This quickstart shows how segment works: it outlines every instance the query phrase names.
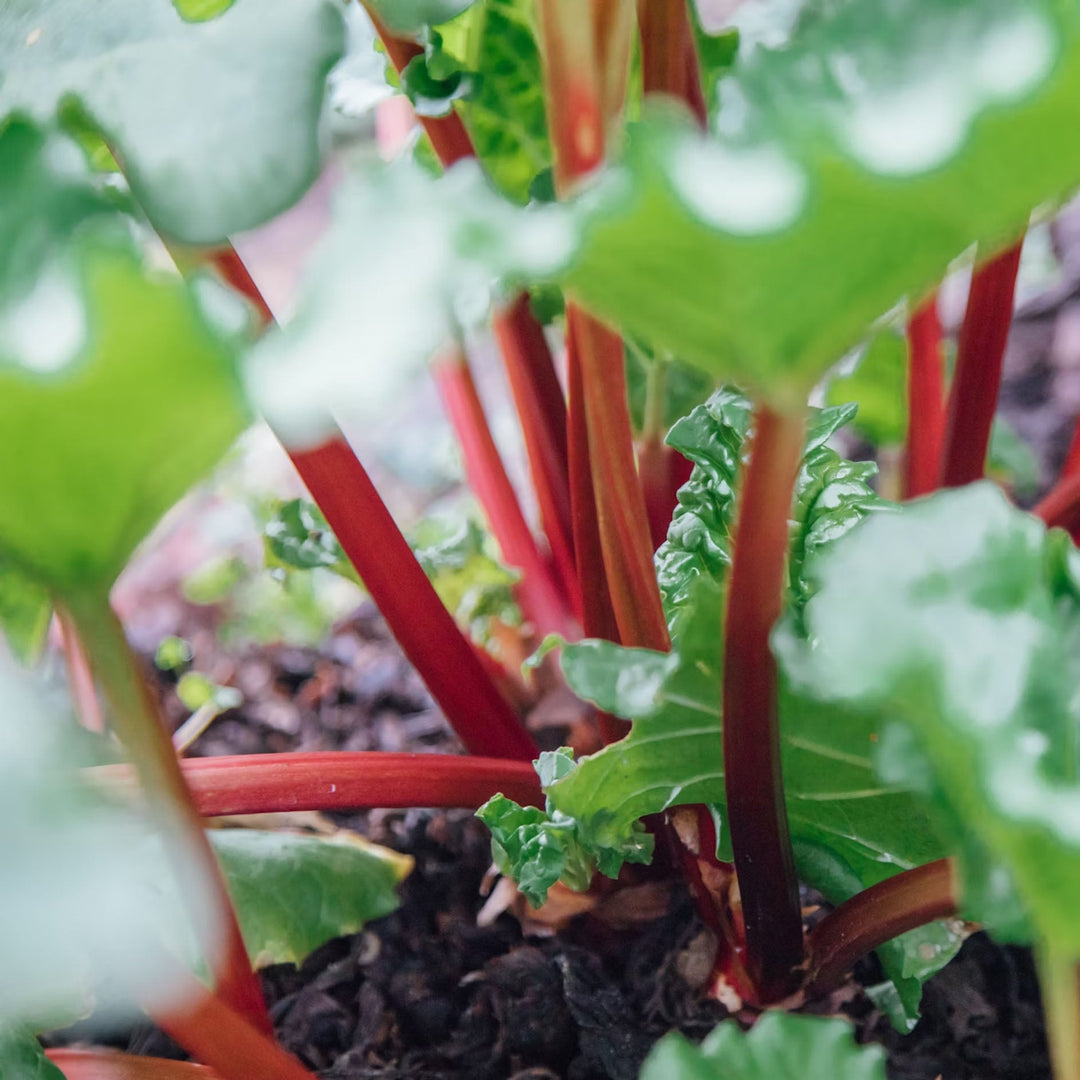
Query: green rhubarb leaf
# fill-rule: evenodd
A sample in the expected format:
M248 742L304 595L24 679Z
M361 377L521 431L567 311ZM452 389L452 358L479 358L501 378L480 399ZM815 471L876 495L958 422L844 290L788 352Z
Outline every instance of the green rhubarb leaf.
M6 1080L64 1080L64 1075L58 1067L52 1064L46 1056L43 1047L31 1029L19 1027L0 1029L0 1075Z
M0 118L23 112L44 123L60 112L73 112L102 135L121 163L133 192L156 227L177 240L200 244L219 243L231 233L256 226L292 204L316 177L320 163L319 122L326 76L345 48L340 6L330 0L238 0L214 17L223 5L163 0L99 0L90 6L73 0L6 0L0 23Z
M46 642L47 634L52 615L52 603L46 590L17 569L0 559L0 630L16 658L24 664L31 664L39 658Z
M366 923L391 913L398 905L397 887L411 869L412 860L344 832L330 838L307 835L246 829L211 830L210 840L224 870L248 950L257 966L286 962L298 963L327 940L360 930Z
M996 480L1021 499L1033 499L1038 491L1040 483L1040 467L1038 459L1031 447L1002 415L998 415L994 418L988 451L987 476Z
M924 799L938 826L960 856L966 912L1007 938L1030 935L1017 909L1026 911L1036 934L1067 955L1080 955L1080 932L1075 919L1075 897L1080 886L1080 786L1077 781L1076 730L1080 712L1075 690L1080 671L1080 555L1065 536L1015 508L991 484L980 484L906 506L898 513L874 518L816 565L818 591L805 610L809 644L790 634L778 637L780 653L790 674L823 702L863 712L881 732L875 760L883 783L906 785Z
M71 211L77 200L42 190L53 184L58 192L78 186L65 140L28 139L21 124L0 133L0 159L7 158L13 138L22 175L39 177L39 189L0 205L0 236L15 232L48 237L47 252L32 252L21 262L0 264L0 457L10 464L0 481L0 560L58 591L110 585L135 547L170 505L222 455L244 424L245 412L233 365L238 325L225 325L222 314L236 315L215 292L215 310L177 277L147 270L124 217L103 217L95 201L86 199L81 220ZM61 248L55 206L71 236ZM24 272L30 263L39 271L31 283Z
M658 421L665 434L673 425L709 398L716 388L714 380L697 369L671 358L655 355L642 343L628 342L626 350L627 390L632 424L636 432L641 432L646 422L647 397L651 381L658 398Z
M359 585L359 578L317 505L309 500L299 498L282 503L264 527L268 563L303 570L321 568L330 570Z
M907 294L919 298L942 277L950 261L977 241L989 252L1021 234L1032 210L1065 197L1080 183L1080 145L1056 137L1080 125L1080 7L1061 0L850 0L803 20L784 49L759 47L740 56L733 73L722 81L718 132L710 136L657 119L629 129L624 159L582 197L587 216L581 246L564 282L581 302L624 330L782 406L800 404L827 368L859 342L874 321Z
M577 822L549 806L545 809L523 807L498 793L477 811L477 815L488 827L492 835L493 860L500 872L513 878L524 896L536 908L543 904L551 887L559 880L572 889L582 892L588 888L596 870L614 878L624 863L649 863L653 849L653 838L639 822L631 822L624 830L600 836L595 829L587 834L579 830ZM547 786L571 774L576 767L569 747L553 752L542 752L536 764L542 785Z
M564 648L562 668L572 689L604 710L635 721L629 737L582 761L575 772L548 789L549 804L576 822L579 834L592 844L620 836L639 818L676 806L702 803L723 808L724 800L720 700L724 582L730 559L730 532L734 521L739 465L752 417L748 400L724 388L673 428L668 441L696 463L690 481L683 487L668 538L657 554L657 568L673 638L673 652L664 654L591 640ZM883 785L874 774L870 759L878 728L856 712L823 708L782 685L780 702L783 763L789 815L799 874L835 904L899 871L940 857L944 850L920 805L902 786ZM812 414L793 504L788 602L794 623L813 588L807 573L824 550L882 504L867 485L874 466L844 461L828 445L829 438L853 417L853 406L828 408ZM881 958L907 1011L909 1023L917 1016L922 981L949 960L961 940L954 930L939 923L883 947ZM730 858L729 840L722 828L720 856Z
M830 404L857 403L858 412L852 423L853 429L876 447L895 447L903 444L907 430L907 345L904 335L895 327L887 326L874 335L850 372L833 376L828 383L826 398Z
M477 86L477 79L443 48L442 35L432 29L424 32L424 50L410 61L401 74L401 88L409 98L417 115L424 117L441 117L452 111L454 102L470 96Z
M476 79L470 92L461 105L461 111L481 163L498 188L518 203L528 202L536 177L552 167L553 157L547 128L542 67L537 38L534 4L527 0L479 0L465 16L443 29L447 48Z
M368 6L375 16L392 32L401 36L415 36L427 27L440 25L454 19L471 6L475 0L368 0Z
M736 1021L730 1020L718 1025L699 1047L680 1034L672 1033L659 1042L644 1063L639 1080L885 1080L885 1051L878 1045L859 1046L855 1043L852 1026L844 1020L770 1012L761 1017L750 1032L745 1032Z

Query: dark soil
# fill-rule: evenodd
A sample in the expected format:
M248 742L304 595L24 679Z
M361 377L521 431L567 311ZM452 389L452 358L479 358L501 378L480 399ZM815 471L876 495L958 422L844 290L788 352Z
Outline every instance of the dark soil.
M729 1013L720 1003L705 996L710 941L681 887L669 892L663 916L621 931L585 914L557 934L527 936L516 918L506 912L485 927L476 924L491 853L485 830L468 812L414 811L341 816L339 820L416 859L416 868L403 885L401 909L355 935L326 943L299 968L283 964L263 971L263 983L281 1043L328 1080L634 1080L650 1045L673 1028L699 1039ZM236 682L247 686L249 703L217 723L198 746L215 753L325 748L453 749L455 743L414 675L403 663L374 610L367 608L335 633L328 650L263 649L229 659ZM855 984L835 997L836 1008L854 1017L860 1036L886 1045L892 1080L1033 1080L1049 1077L1036 980L1029 951L998 947L979 933L926 989L922 1020L911 1035L900 1037ZM148 1024L104 1040L134 1052L181 1057L182 1051ZM867 985L881 979L871 960L857 973ZM178 630L198 639L197 626L183 625Z

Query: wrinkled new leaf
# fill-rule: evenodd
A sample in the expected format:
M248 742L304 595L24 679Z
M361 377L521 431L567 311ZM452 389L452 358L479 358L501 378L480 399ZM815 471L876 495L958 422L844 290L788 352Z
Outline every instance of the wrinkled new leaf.
M169 0L97 0L90 5L73 0L5 0L0 22L0 121L15 111L45 122L64 110L77 110L107 141L122 164L134 194L158 229L189 243L217 243L234 232L258 225L294 202L316 177L320 161L318 129L326 76L344 49L343 23L338 5L327 0L238 0L209 21L188 21Z
M653 838L639 822L632 822L617 834L582 833L575 820L554 809L549 802L546 809L523 807L498 793L476 812L492 833L493 860L500 872L512 877L529 903L538 908L544 903L549 889L558 881L577 891L587 890L596 871L614 878L624 863L649 863L653 849ZM575 768L571 749L563 748L554 752L543 752L535 764L543 786L549 785L570 774Z
M247 829L211 830L210 840L225 873L248 950L256 966L285 962L298 963L329 939L358 931L366 923L390 913L398 907L397 886L411 870L411 859L344 833L335 838Z
M1080 127L1080 8L1054 0L853 0L805 20L784 49L756 48L722 82L718 133L711 136L657 121L630 128L625 158L584 198L590 207L582 248L565 280L582 302L628 332L784 405L799 404L827 367L856 344L874 321L906 294L918 298L942 277L949 262L977 240L993 250L1022 233L1032 209L1067 195L1080 183L1080 144L1062 142L1057 133Z
M195 291L175 276L147 270L122 215L104 216L93 197L94 179L76 169L66 139L27 136L25 125L15 124L0 133L0 160L14 159L23 175L37 177L36 185L15 189L25 197L0 202L0 233L50 238L35 252L27 240L22 261L0 263L0 458L10 464L0 480L0 558L56 590L107 586L163 512L215 463L241 429L246 415L233 365L237 327L225 327ZM81 202L73 196L81 177L88 196ZM24 272L29 264L37 271L32 280Z
M718 1025L699 1047L675 1032L661 1040L647 1058L639 1080L885 1080L885 1053L879 1045L860 1046L855 1043L851 1024L842 1020L770 1012L761 1017L750 1032L745 1032L734 1019Z
M911 504L898 513L873 519L816 565L817 592L804 613L812 647L787 634L778 639L787 670L822 701L862 712L881 732L875 760L884 783L904 784L926 800L939 826L960 853L966 910L1005 937L1029 935L1016 909L1019 900L1040 935L1074 956L1080 953L1074 901L1080 886L1080 790L1076 778L1077 683L1080 677L1080 556L1063 532L1048 532L1038 520L1012 507L993 485L981 484Z
M303 570L319 568L329 569L355 583L360 584L358 576L318 507L311 501L298 498L281 504L263 530L268 554L268 561Z

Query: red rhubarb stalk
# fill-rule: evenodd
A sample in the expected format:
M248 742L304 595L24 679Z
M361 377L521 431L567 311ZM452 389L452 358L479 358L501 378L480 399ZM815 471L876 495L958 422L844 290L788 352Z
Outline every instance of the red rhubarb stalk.
M447 755L374 752L313 752L229 756L183 760L182 771L200 815L209 817L283 812L425 807L476 809L499 791L523 805L544 805L538 777L531 764L496 759ZM136 791L135 777L127 765L107 765L85 770L88 779L114 793L131 796Z
M707 127L707 111L701 87L700 66L686 0L638 0L638 18L641 42L643 88L646 95L663 94L685 102L702 128Z
M643 492L634 457L633 440L627 404L623 343L618 334L570 304L567 315L575 345L579 351L593 488L596 501L604 568L620 638L624 645L666 651L671 647L654 568L652 540Z
M1060 480L1080 474L1080 420L1078 420L1061 471Z
M526 614L539 634L557 633L574 641L580 634L550 567L541 553L526 521L494 440L465 353L456 347L447 351L434 365L434 375L448 416L458 438L470 487L478 499L506 562L522 571L518 592Z
M257 1030L217 995L208 991L182 968L176 967L170 972L169 981L181 989L185 1004L181 1007L151 1011L151 1016L162 1030L193 1056L217 1073L221 1080L316 1080L315 1076L276 1043L271 1036Z
M745 475L735 537L726 617L723 665L723 752L728 813L746 933L747 969L763 1004L783 998L795 988L795 970L802 958L802 920L781 776L776 663L769 646L769 635L781 611L793 488L803 448L803 420L800 414L781 414L761 405L757 408L750 461Z
M212 891L222 940L218 940L217 928L201 942L221 997L264 1032L272 1031L260 986L252 970L224 878L204 831L202 821L180 769L180 765L157 703L145 681L120 622L109 605L108 597L94 593L67 595L69 611L87 651L89 661L111 707L111 722L129 753L142 788L169 843L166 848L177 857L176 868L182 889L189 886L190 859L194 859L204 882Z
M56 616L69 692L74 703L77 717L83 726L93 732L100 733L105 730L101 707L92 673L76 627L70 615L62 608L57 608Z
M839 985L858 959L901 934L939 919L955 917L958 913L959 900L955 866L952 859L943 859L898 874L859 893L825 916L808 937L809 968L808 993L816 997L828 993Z
M128 1054L115 1051L62 1049L46 1050L46 1056L68 1080L220 1080L211 1069L194 1063Z
M937 310L937 297L935 293L917 309L910 320L907 333L909 350L907 384L908 426L904 459L903 498L910 499L930 493L937 487L945 422L944 385L942 354L942 332Z
M1023 243L1018 243L978 268L973 275L966 313L959 337L956 368L950 391L940 479L942 487L957 487L983 478L1000 385L1005 349L1012 318L1016 278Z
M493 683L423 571L363 467L341 435L312 450L290 452L290 457L408 659L418 670L447 719L471 754L531 761L538 752L535 744Z
M520 420L532 479L540 511L541 520L563 588L577 617L581 619L581 600L574 561L569 478L567 406L543 329L531 313L528 296L523 294L495 314L493 327L503 357L511 391Z

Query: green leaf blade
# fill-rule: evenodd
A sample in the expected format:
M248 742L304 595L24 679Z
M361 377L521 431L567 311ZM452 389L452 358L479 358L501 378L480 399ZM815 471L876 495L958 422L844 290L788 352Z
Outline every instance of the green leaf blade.
M211 843L222 864L248 949L256 966L285 962L300 963L308 954L332 938L359 931L364 924L393 912L399 904L396 887L411 869L411 860L371 844L316 836L245 829L222 829L209 832Z

